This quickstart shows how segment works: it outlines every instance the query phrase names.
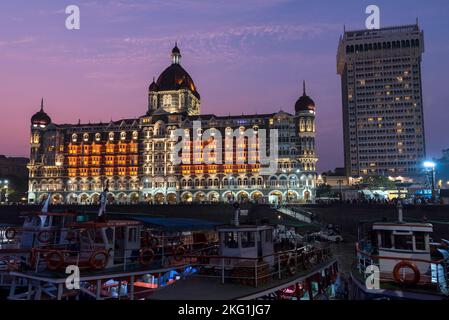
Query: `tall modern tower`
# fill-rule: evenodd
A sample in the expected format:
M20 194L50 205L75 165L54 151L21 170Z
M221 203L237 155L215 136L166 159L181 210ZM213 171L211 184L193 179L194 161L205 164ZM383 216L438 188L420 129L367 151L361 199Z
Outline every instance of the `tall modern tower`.
M417 24L404 26L390 27L374 30L345 31L339 43L337 58L337 72L341 75L345 165L347 175L355 177L373 175L382 175L396 177L415 177L419 175L421 164L425 156L425 146L421 70L421 58L424 51L424 35Z

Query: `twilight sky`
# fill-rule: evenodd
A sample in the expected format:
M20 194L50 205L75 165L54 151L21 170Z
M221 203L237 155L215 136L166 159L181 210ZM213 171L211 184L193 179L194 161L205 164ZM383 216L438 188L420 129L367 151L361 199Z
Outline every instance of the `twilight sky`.
M439 156L442 148L449 148L449 92L448 88L449 60L449 0L410 1L314 0L74 0L67 1L54 0L0 0L0 153L12 156L29 156L29 118L38 110L41 97L45 97L45 109L55 123L97 122L137 117L145 113L147 106L147 88L153 78L170 64L169 54L176 40L183 56L182 64L193 78L202 98L202 113L230 114L275 112L281 110L292 112L294 104L300 93L300 83L304 78L307 82L307 92L317 103L317 118L319 170L323 171L343 165L340 79L336 73L336 52L339 38L345 24L347 29L364 29L366 5L375 4L381 8L381 26L414 23L417 16L425 34L425 53L423 59L423 83L427 152L429 157ZM72 4L79 5L81 12L81 31L68 31L65 27L65 7Z

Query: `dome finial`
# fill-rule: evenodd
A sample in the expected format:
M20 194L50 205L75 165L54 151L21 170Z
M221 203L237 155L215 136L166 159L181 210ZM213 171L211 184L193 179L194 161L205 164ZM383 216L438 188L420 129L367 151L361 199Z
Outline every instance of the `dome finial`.
M306 96L306 83L304 79L303 82L303 96Z
M177 41L175 42L175 46L172 50L172 63L175 64L180 64L180 60L181 56L180 51L177 45Z
M45 111L44 110L44 99L42 96L41 103L41 112Z

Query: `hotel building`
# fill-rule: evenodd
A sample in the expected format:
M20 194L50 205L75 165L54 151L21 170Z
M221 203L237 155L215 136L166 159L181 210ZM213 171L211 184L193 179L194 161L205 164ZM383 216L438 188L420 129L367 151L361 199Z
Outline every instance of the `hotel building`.
M232 116L220 116L200 113L200 95L192 79L182 66L180 51L176 45L171 54L172 62L148 88L148 111L141 117L105 123L73 124L55 124L44 110L43 100L40 109L31 119L31 155L29 165L29 202L36 203L51 193L53 203L76 203L81 204L96 203L103 188L108 185L110 203L160 203L238 201L260 201L273 203L313 201L315 196L317 156L315 150L315 102L306 95L304 84L303 93L294 106L294 114L282 111L269 114ZM221 134L223 147L226 142L225 136L249 130L278 129L278 158L275 171L270 174L262 174L260 163L248 161L257 147L247 139L242 140L243 151L233 144L232 159L224 159L228 154L222 153L223 164L206 164L195 158L205 146L212 141L217 144L218 138L198 144L191 144L181 164L176 164L173 160L175 143L173 136L176 129L181 129L192 138L195 123L201 123L201 130L198 134L212 128Z
M344 150L346 174L352 177L361 177L371 175L379 175L414 178L420 175L422 162L425 157L425 144L421 71L421 60L424 49L424 36L418 25L411 25L385 28L374 30L345 31L339 43L337 58L337 70L341 78L344 137Z

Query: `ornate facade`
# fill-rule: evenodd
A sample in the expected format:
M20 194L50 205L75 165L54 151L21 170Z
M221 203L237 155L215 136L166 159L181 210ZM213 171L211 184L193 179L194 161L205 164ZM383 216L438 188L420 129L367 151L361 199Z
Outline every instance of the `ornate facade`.
M200 115L200 96L192 79L180 64L181 54L176 45L172 52L172 63L148 88L148 109L145 115L135 119L128 119L106 123L66 125L55 124L45 112L43 100L40 111L31 118L31 154L29 167L29 202L39 202L50 193L54 203L73 203L84 204L97 202L100 194L107 182L111 202L122 203L137 203L141 202L160 203L235 201L248 201L253 200L273 203L313 201L315 194L317 157L315 150L315 105L312 99L306 95L304 83L303 95L296 101L294 114L281 111L270 114L233 116ZM191 145L191 152L183 155L183 162L177 165L173 160L173 150L175 143L172 136L176 129L183 129L187 135L193 135L194 123L201 123L201 132L212 128L221 134L224 147L226 135L247 130L278 129L278 156L276 171L268 175L262 173L259 164L248 161L251 156L249 140L244 140L243 151L234 146L232 159L225 159L227 155L223 153L223 164L206 164L196 159L195 148L204 149L205 144Z

